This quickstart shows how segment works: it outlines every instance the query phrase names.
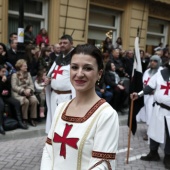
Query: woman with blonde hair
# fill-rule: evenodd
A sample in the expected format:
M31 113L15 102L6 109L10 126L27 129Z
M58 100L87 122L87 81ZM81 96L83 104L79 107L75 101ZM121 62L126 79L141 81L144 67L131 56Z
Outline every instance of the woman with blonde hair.
M11 83L12 85L12 93L13 97L20 101L20 102L22 109L22 115L24 123L27 124L28 120L28 111L30 105L30 121L29 121L32 126L36 126L36 124L34 120L35 119L37 118L37 105L38 101L35 95L34 94L34 87L33 82L31 76L29 72L27 72L27 64L25 60L21 59L19 60L18 60L15 66L17 70L17 72L12 75Z

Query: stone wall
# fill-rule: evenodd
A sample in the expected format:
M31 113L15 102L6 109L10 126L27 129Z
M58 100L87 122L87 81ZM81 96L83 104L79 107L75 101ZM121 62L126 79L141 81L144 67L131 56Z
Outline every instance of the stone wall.
M79 44L81 44L87 42L87 36L88 14L89 4L88 0L66 0L61 0L60 7L59 26L59 36L63 36L61 35L66 34L72 35L72 36L74 40L74 45Z
M8 21L8 1L6 0L0 0L0 42L2 42L6 44L8 41L8 34L7 36L8 26L7 28L8 24L7 25Z

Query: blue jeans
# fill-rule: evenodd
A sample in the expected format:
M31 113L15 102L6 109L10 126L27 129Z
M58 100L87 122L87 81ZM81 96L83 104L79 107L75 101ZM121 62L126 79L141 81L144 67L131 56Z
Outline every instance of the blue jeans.
M97 95L101 98L104 98L109 104L113 96L112 92L108 91L106 91L103 93L99 92L101 91L96 91Z

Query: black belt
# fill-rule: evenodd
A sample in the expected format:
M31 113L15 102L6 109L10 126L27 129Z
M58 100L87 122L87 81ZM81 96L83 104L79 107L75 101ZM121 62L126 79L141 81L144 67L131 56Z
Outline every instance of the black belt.
M169 110L170 110L170 106L168 106L162 103L155 102L154 101L153 106L156 104L159 105L163 108Z

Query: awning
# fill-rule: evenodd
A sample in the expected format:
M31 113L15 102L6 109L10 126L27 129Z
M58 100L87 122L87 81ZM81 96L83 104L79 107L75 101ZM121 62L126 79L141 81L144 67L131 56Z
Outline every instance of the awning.
M170 5L170 0L154 0L156 1L168 4Z

